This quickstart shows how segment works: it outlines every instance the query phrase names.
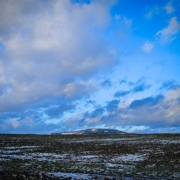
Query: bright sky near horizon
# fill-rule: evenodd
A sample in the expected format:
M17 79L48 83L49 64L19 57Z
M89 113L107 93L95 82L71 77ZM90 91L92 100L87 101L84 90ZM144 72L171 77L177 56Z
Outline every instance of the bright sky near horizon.
M113 128L129 132L144 133L180 133L180 0L174 0L103 0L29 0L0 0L0 133L51 133L69 131L91 128Z

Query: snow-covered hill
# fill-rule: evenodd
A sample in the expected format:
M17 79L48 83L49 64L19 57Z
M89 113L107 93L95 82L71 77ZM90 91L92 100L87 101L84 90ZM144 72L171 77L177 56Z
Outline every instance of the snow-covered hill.
M60 134L64 135L68 134L66 135L71 134L123 134L127 133L119 130L112 129L108 129L94 128L90 129L88 129L76 131L69 132L57 133L51 133L54 134Z

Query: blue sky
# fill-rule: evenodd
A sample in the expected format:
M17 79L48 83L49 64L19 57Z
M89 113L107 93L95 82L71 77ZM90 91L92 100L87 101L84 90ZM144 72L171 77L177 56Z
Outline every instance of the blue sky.
M180 1L176 0L153 1L127 0L109 0L105 1L97 0L64 0L60 1L54 0L25 0L14 1L8 0L0 2L0 133L46 133L70 131L88 128L114 128L128 132L145 133L175 133L180 132L180 10Z

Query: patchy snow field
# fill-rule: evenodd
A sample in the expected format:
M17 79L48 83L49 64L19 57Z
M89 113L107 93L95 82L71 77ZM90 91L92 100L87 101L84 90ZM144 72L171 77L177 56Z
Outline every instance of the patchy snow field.
M180 134L168 134L148 135L126 134L121 135L0 135L0 179L123 179L127 180L136 179L180 179Z

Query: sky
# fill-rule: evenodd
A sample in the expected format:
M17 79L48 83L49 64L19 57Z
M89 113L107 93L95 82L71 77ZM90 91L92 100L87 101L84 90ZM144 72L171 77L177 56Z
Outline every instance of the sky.
M90 128L111 128L133 133L180 133L180 0L174 0L104 0L15 0L0 0L0 133L35 133L40 134L65 132Z

